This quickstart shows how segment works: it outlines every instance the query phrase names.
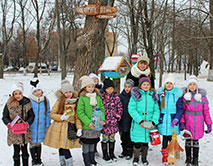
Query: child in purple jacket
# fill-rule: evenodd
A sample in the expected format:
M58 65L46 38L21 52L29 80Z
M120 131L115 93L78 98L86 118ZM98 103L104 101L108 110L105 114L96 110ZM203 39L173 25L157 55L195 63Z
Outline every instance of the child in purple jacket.
M184 113L180 122L180 130L186 129L186 130L190 131L192 135L191 139L186 140L185 148L186 154L186 166L190 166L190 164L193 164L194 166L198 166L199 143L199 139L203 138L204 132L204 121L207 126L207 131L205 131L208 135L212 130L212 121L209 112L209 108L208 101L206 97L206 91L203 89L198 88L198 81L196 76L192 75L189 79L188 82L186 90L185 88L185 93L183 97L184 109ZM193 147L193 159L192 161L191 154L191 150Z
M114 93L114 84L112 80L108 78L104 80L104 85L103 90L104 88L104 93L101 94L101 97L104 105L105 111L105 125L103 126L102 133L102 142L103 159L108 162L115 161L117 161L117 159L114 154L115 142L115 132L116 134L119 130L118 125L118 121L122 120L121 119L122 113L122 104L118 95ZM109 156L108 153L108 144L109 146Z

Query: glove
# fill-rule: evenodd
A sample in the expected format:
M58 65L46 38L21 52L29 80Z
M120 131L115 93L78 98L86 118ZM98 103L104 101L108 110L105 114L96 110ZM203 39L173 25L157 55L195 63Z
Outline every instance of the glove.
M82 129L78 129L77 132L76 136L77 135L79 138L82 134Z
M7 126L7 128L11 130L12 129L11 124L12 123L8 123Z
M178 120L176 118L172 121L171 126L174 127L178 122Z
M184 123L180 123L179 128L180 131L183 131L185 127L185 124Z
M64 120L68 120L70 116L71 115L66 115L66 113L65 113L59 118L63 121Z
M212 125L210 124L208 125L207 126L207 131L204 132L207 134L209 134L212 130Z
M29 125L27 121L25 124L25 128L29 128Z

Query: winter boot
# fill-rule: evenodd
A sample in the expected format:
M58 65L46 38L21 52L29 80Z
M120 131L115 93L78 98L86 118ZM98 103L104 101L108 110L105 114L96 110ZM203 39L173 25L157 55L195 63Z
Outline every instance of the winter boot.
M43 166L44 165L41 160L41 153L42 149L41 146L37 146L39 147L36 147L37 155L37 160L36 161L37 165Z
M14 166L20 166L20 156L15 156L17 157L13 156L14 164Z
M166 151L167 150L162 148L161 152L163 157L162 158L162 162L163 164L167 164L168 162L168 152Z
M139 164L139 159L141 148L135 148L134 146L133 156L134 154L133 165L134 166L138 166Z
M22 160L23 166L28 166L30 164L28 162L29 156L23 156L22 154Z
M132 148L127 148L126 156L126 160L130 160L132 158L133 152Z
M142 161L143 165L149 165L149 162L147 161L148 147L149 146L142 146Z
M199 147L193 147L193 161L192 162L194 166L199 166L198 162L198 158L199 154L198 156L199 152Z
M123 149L121 154L117 157L122 158L126 157L127 152L126 148L122 146L122 150Z
M102 141L101 145L102 145L103 159L108 162L111 162L110 158L108 154L107 143L103 143Z
M114 155L115 143L116 142L109 142L109 155L111 159L111 160L116 162L117 161L117 157Z
M96 166L97 164L97 162L95 160L95 152L89 152L90 162L92 164Z
M88 153L82 153L85 166L90 166L91 165L90 160L90 154Z
M59 158L60 166L66 166L65 160L65 156L63 155L59 155Z
M36 156L37 158L36 151L37 150L36 147L32 147L34 148L30 148L30 150L32 161L32 166L38 165L37 164L37 160Z
M186 166L190 166L192 164L191 159L191 145L190 147L186 146L185 148L186 156L186 162L185 160Z
M68 166L73 166L73 158L71 157L67 159L65 159L65 165Z

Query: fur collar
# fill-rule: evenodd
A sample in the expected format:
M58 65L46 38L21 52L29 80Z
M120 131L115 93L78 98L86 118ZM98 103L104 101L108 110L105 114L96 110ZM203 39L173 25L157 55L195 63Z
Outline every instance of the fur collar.
M30 94L29 98L30 96L30 98L38 103L42 102L43 100L44 102L44 96L38 97L34 96L36 95Z
M58 99L61 99L63 96L63 94L61 90L60 89L56 91L55 94ZM77 96L78 96L76 92L73 92L73 97L71 98L77 98Z

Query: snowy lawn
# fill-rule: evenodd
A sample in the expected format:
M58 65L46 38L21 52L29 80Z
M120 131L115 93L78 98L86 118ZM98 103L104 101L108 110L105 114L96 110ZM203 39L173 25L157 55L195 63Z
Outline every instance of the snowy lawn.
M4 79L0 79L0 93L1 91L0 100L0 110L2 111L5 104L8 98L8 94L10 93L10 88L13 83L19 81L23 81L25 90L24 92L25 96L29 96L30 92L29 80L33 78L33 74L28 74L26 77L21 74L10 74L5 74ZM54 73L49 76L46 74L39 75L39 79L40 79L48 98L52 107L56 100L56 98L54 94L56 90L60 88L60 73ZM13 165L13 158L12 160L13 152L13 146L9 147L7 144L7 129L1 120L0 127L1 132L0 139L0 148L1 146L0 154L1 158L0 163L1 166L9 166ZM213 150L212 152L213 144L213 134L211 133L200 140L200 155L199 160L201 166L211 166L213 161ZM44 146L43 145L42 159L45 165L46 166L59 166L58 157L58 150ZM150 148L148 156L149 166L157 166L161 165L161 155L160 151L162 146L151 146L150 144ZM112 166L116 166L118 165L123 166L127 166L132 165L132 160L118 159L117 163L105 163L102 159L101 145L99 142L98 149L100 156L96 158L100 166L105 166L107 165ZM208 92L207 96L210 104L210 108L211 108L212 104L213 98L213 82L208 82L203 78L199 80L199 84L201 88L205 88ZM75 166L83 166L82 152L80 148L78 149L72 149L71 152L73 156ZM183 80L183 74L176 74L176 87L183 87L186 85L186 81ZM119 134L116 134L116 146L115 153L117 157L121 152L121 150ZM184 165L185 157L185 151L181 155L181 159L177 165L182 166ZM184 149L184 142L179 137L179 142ZM67 78L68 80L72 81L73 75L69 74ZM156 83L156 87L158 87L158 73L155 78L157 78ZM123 86L123 78L120 85ZM213 115L212 111L213 109L211 109L211 115ZM2 114L1 112L0 117L2 119Z

